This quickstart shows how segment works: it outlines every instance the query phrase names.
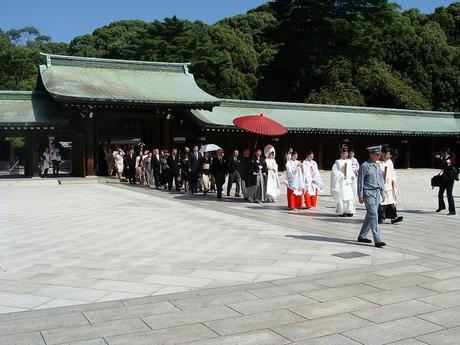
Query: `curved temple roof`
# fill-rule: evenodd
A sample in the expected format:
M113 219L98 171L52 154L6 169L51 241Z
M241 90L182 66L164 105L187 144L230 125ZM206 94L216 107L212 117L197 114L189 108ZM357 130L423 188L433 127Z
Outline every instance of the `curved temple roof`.
M66 124L69 120L61 116L61 112L58 105L48 96L44 93L36 92L8 91L0 91L0 126L32 126L43 125L58 126Z
M415 135L460 136L460 116L456 113L421 111L375 108L336 106L296 103L228 100L223 100L220 106L214 107L212 111L192 110L193 115L206 127L225 127L234 128L232 120L239 116L263 113L286 127L289 132L310 132L340 134L382 134Z
M137 104L175 106L185 106L193 108L209 109L221 103L219 99L204 92L196 83L193 75L188 72L188 64L120 60L63 56L42 53L47 63L40 66L40 73L45 89L57 100L61 102L105 103L120 104Z

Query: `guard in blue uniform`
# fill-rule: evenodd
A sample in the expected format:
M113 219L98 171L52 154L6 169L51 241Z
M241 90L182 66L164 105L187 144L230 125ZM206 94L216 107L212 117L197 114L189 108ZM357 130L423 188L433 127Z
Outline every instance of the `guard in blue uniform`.
M371 229L374 241L376 247L382 247L386 245L383 239L379 228L378 219L378 210L381 196L384 199L384 183L383 174L380 166L378 160L381 154L381 146L375 146L367 148L370 157L368 161L361 165L358 175L358 192L359 202L365 204L366 210L366 215L358 238L358 242L371 243L373 242L366 237Z

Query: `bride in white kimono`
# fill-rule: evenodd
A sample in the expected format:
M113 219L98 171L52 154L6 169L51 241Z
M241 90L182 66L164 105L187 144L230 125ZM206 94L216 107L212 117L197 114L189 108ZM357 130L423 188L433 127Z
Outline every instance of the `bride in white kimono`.
M348 159L348 149L345 145L341 148L340 159L336 160L333 166L331 174L331 193L333 198L336 203L336 213L343 217L352 217L355 212L353 185L353 180L356 178L352 168L352 163L350 159Z
M275 150L272 145L267 145L264 149L264 153L267 160L265 160L268 172L267 176L266 193L266 198L267 202L275 202L277 197L280 195L280 183L278 175L278 166L275 159Z

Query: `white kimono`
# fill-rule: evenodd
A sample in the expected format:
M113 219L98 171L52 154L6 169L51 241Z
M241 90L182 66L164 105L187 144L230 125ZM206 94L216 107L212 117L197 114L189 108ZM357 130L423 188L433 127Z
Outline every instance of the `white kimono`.
M354 214L355 212L353 185L353 182L356 178L353 171L351 159L339 159L334 162L331 174L331 194L336 204L336 214Z
M324 192L325 188L320 175L317 163L313 160L306 159L303 163L304 169L305 184L307 193L312 196L316 195L317 191L320 192Z
M384 192L385 198L383 202L380 203L383 205L387 205L396 204L396 175L393 163L391 159L384 161L379 161L382 171L384 178Z
M278 175L278 166L275 159L269 159L268 157L265 161L268 169L266 189L266 195L268 200L275 201L276 199L280 194L280 183Z
M303 195L305 191L305 179L304 174L302 170L302 163L299 161L290 159L286 164L286 183L288 188L292 190L294 195Z

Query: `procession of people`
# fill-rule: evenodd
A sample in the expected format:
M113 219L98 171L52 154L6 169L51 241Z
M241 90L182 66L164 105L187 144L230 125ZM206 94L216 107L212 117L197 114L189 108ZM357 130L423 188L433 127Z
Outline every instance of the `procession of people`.
M104 151L107 173L110 177L113 174L122 181L140 185L144 187L188 192L192 194L203 194L216 193L216 199L222 201L226 183L226 197L230 197L233 189L235 198L243 197L244 201L262 204L277 202L282 191L275 147L267 145L262 149L257 148L253 152L248 148L244 149L241 157L238 149L234 149L229 156L217 145L193 146L191 151L187 146L182 152L174 148L170 152L166 149L146 149L142 143L135 147L105 146ZM393 225L403 221L403 217L397 214L397 179L391 147L386 145L368 147L369 159L361 164L347 144L338 147L338 159L334 162L330 175L330 193L335 205L335 214L339 217L353 217L356 212L356 201L365 205L366 215L357 239L358 242L373 243L367 236L371 231L376 248L386 246L379 226L387 220ZM291 147L285 155L285 176L281 180L286 185L287 208L292 211L317 207L319 195L326 190L312 150L306 150L303 158ZM443 169L439 195L439 205L436 213L446 209L443 197L446 190L449 206L449 215L455 214L455 207L452 195L453 184L458 175L458 169L455 165L455 156L447 148L435 156ZM48 149L43 155L50 157Z

